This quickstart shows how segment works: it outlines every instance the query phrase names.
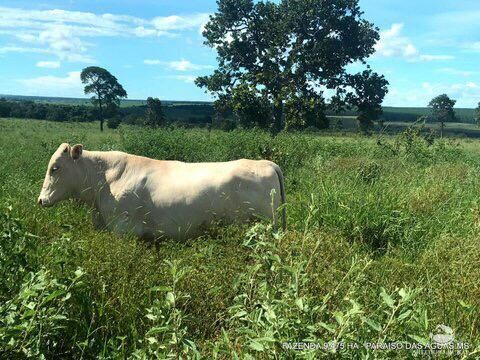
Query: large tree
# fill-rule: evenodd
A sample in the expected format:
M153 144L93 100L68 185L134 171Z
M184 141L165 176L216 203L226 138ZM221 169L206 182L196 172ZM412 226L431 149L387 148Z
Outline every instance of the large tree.
M428 105L432 110L432 116L434 120L440 123L440 136L443 137L444 127L444 122L450 122L455 120L455 116L454 107L456 100L451 99L448 95L442 94L437 96L430 101Z
M370 130L373 126L373 121L379 121L383 112L381 104L388 91L387 84L389 83L384 79L383 75L379 75L375 73L369 68L360 73L352 75L348 75L352 88L355 90L347 95L347 103L355 107L358 113L357 119L358 119L361 130L365 132Z
M93 66L83 69L80 76L82 83L86 85L84 89L85 94L93 94L91 99L93 104L96 108L100 122L100 130L103 131L104 125L104 121L107 116L113 116L120 103L120 98L127 98L127 93L118 81L116 77L112 75L109 71L100 67Z
M231 101L238 86L248 90L262 103L268 102L272 109L270 123L274 130L279 131L284 125L285 113L315 113L322 107L325 89L335 92L332 102L336 104L343 104L358 82L346 71L346 66L355 62L364 63L365 59L374 52L374 45L379 38L378 29L371 23L364 19L357 0L281 0L277 3L269 1L237 0L217 0L218 11L211 17L204 30L205 44L216 49L218 56L218 67L212 75L197 78L196 84L216 96L220 104ZM381 81L380 86L386 86L387 82L382 76L373 73L369 76ZM284 108L290 105L294 106L293 110ZM299 105L308 107L299 111Z

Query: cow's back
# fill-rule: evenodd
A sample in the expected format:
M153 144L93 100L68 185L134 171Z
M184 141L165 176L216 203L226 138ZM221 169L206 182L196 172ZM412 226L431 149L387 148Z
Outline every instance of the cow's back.
M274 208L280 204L279 197L280 192L278 178L272 163L267 161L242 160L228 162L212 163L186 163L173 161L149 162L142 168L135 171L139 183L143 184L143 189L136 189L137 194L133 198L142 203L136 207L142 209L145 230L150 232L163 231L170 237L184 237L178 234L194 235L205 225L217 220L242 221L255 215L266 217L272 217L272 206L270 193L273 188L277 195L274 200Z

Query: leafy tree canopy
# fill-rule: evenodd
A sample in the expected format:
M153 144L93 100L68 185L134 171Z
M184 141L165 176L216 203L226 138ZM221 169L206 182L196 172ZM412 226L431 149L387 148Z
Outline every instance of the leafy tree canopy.
M373 95L367 91L367 100L355 101L363 104L370 99L374 99L374 106L382 100L388 83L382 76L369 71L366 75L354 75L347 73L346 66L355 62L364 63L365 59L374 52L374 45L379 38L378 29L371 23L364 19L357 0L281 0L278 4L270 1L236 0L217 0L218 11L211 17L204 30L205 44L216 49L218 56L218 68L211 75L197 78L196 84L216 96L222 101L231 100L236 87L248 88L250 92L263 102L268 101L272 108L270 124L278 131L283 125L285 105L294 104L298 108L299 103L296 98L304 98L303 103L311 108L314 101L318 110L318 97L324 98L323 92L327 89L335 93L331 102L337 105L343 105L346 100L359 99L369 88L380 86L381 91L375 90Z
M383 75L379 75L371 70L372 69L368 68L359 74L349 75L354 92L347 94L347 102L355 107L358 112L358 119L362 130L366 131L373 126L373 121L379 120L380 116L383 113L381 105L388 90L387 86L388 82L384 79Z
M454 107L456 100L451 99L447 94L441 94L432 99L429 103L428 107L432 108L432 117L441 124L441 137L443 137L444 123L447 122L451 122L455 120L455 116Z
M455 121L455 116L454 107L456 100L451 99L447 94L443 94L435 97L429 102L428 107L432 108L432 115L437 121L442 122Z
M97 108L100 121L100 128L103 132L103 127L104 119L107 114L110 117L114 115L116 109L120 104L120 98L127 98L127 93L118 81L116 77L112 75L109 71L103 68L94 66L83 69L80 76L82 83L86 85L84 89L85 94L93 94L91 99L93 104Z
M165 121L165 117L163 112L162 105L161 101L157 98L147 97L147 107L145 123L146 126L157 127L163 125Z

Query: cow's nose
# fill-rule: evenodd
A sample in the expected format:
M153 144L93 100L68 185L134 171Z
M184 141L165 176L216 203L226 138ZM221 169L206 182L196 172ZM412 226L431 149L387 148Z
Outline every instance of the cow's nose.
M41 205L42 205L42 199L39 197L37 201L38 204Z

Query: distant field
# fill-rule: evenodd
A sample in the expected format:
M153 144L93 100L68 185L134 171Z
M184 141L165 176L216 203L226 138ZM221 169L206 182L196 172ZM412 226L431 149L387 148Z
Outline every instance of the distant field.
M411 122L416 121L418 117L429 114L430 109L426 107L383 107L385 121L390 121L395 122L400 121ZM81 105L91 105L89 99L83 98L70 98L48 97L25 96L9 95L0 95L0 99L2 97L19 100L27 100L39 102L60 104ZM456 108L455 111L459 122L466 123L474 123L475 110L466 108ZM182 101L173 101L161 99L163 104L175 106L192 105L212 105L212 102ZM147 100L127 100L122 101L121 106L124 107L145 105ZM348 116L353 115L348 112L344 115ZM192 113L186 116L196 116Z
M73 98L51 97L30 96L12 95L1 95L0 93L0 98L5 97L3 98L14 100L32 101L44 103L58 104L69 105L91 105L89 98ZM168 105L193 105L200 104L198 105L212 104L208 102L190 101L175 101L165 100L161 99L163 104ZM125 99L121 101L121 106L125 107L132 106L139 106L146 105L146 100Z
M61 123L0 118L0 359L19 359L41 353L47 358L150 359L153 352L164 354L163 358L204 359L330 358L335 359L413 358L412 350L373 350L363 346L366 342L428 344L441 323L451 328L457 342L469 344L461 355L464 359L477 358L480 352L480 141L473 139L436 141L430 147L421 137L365 136L335 132L328 134L283 133L273 138L266 132L235 130L231 132L196 129L154 130L121 125L120 129L99 132L96 123ZM285 234L275 234L267 222L238 226L218 227L197 239L184 242L165 241L156 244L93 229L89 207L70 200L47 210L35 205L50 156L62 142L83 143L87 150L120 150L155 158L188 161L222 161L240 158L271 159L283 168L286 183L288 228ZM357 344L359 348L345 347L300 351L284 347L286 341ZM426 351L429 358L449 358Z
M480 138L480 128L477 124L467 123L455 122L453 123L445 123L444 135L448 137L463 137ZM394 134L404 131L408 127L413 125L418 126L424 126L425 131L430 131L439 132L440 128L438 123L430 123L422 124L403 121L384 121L385 133ZM330 116L330 124L334 131L342 130L348 132L358 132L358 123L355 116ZM375 131L379 132L379 126L375 124Z
M431 109L424 107L419 108L399 107L384 107L384 117L386 121L394 120L401 121L403 116L407 121L415 121L419 117L423 115L428 115L431 111ZM455 113L459 122L468 123L474 123L475 109L465 108L455 108Z

